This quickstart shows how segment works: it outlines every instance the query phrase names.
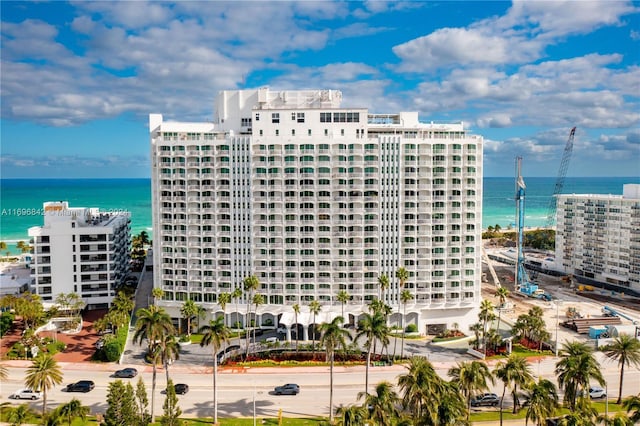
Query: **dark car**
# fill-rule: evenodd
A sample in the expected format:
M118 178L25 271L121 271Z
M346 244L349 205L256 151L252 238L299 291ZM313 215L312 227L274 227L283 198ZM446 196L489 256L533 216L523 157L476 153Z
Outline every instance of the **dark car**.
M67 392L88 392L94 389L95 385L93 381L87 380L82 380L75 383L67 385L67 387L65 388Z
M133 368L123 368L125 369L118 370L114 373L114 377L119 378L131 378L136 377L138 373L137 369Z
M299 385L295 384L284 384L286 385L275 387L273 392L277 395L295 395L299 393L300 389Z
M175 394L182 395L186 394L189 390L189 386L186 384L179 383L174 385Z
M471 407L488 406L497 406L500 402L500 398L496 394L492 393L484 393L477 396L471 399Z

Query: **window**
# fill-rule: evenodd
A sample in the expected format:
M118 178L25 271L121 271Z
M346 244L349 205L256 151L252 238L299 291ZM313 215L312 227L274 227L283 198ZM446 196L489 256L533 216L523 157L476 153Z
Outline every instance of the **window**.
M272 123L279 123L280 121L280 117L279 113L272 113Z

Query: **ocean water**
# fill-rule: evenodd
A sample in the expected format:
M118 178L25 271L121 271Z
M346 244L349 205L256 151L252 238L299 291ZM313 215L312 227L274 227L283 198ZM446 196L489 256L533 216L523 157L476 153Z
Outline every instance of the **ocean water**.
M15 242L28 240L27 231L29 227L42 225L43 221L41 214L43 201L68 201L71 207L98 207L105 210L125 210L131 213L132 234L136 234L144 230L151 234L151 179L1 179L0 184L0 240L7 242L11 251L15 253ZM515 225L515 179L508 177L486 177L483 183L483 227L499 225L504 228ZM525 227L545 226L549 202L554 190L556 178L525 178L526 187L525 200ZM624 183L640 183L640 177L576 178L567 177L562 193L591 194L622 194Z

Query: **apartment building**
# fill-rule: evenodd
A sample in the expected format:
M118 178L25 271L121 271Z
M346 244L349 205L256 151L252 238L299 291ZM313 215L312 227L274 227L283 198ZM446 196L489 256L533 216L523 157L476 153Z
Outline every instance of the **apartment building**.
M557 209L556 265L560 266L565 273L573 275L578 281L586 283L605 283L607 287L621 291L634 291L640 295L640 184L624 184L622 195L588 194L563 194L558 196Z
M71 208L65 200L59 202L44 202L43 207L44 226L31 227L28 231L33 252L31 265L32 291L41 296L43 301L55 301L57 294L77 293L89 309L107 308L115 295L115 288L124 282L129 266L130 214L122 211L102 212L97 208Z
M391 324L416 324L421 333L475 323L480 300L483 139L468 133L462 123L420 123L417 112L374 114L363 108L341 108L342 94L335 90L274 91L264 88L220 92L213 123L168 122L157 114L150 114L154 250L154 285L165 291L161 304L177 320L183 303L189 298L205 307L209 316L226 314L227 324L282 325L307 335L313 319L308 304L315 299L322 307L314 322L321 323L343 313L347 323L355 324L373 298L382 297L393 309ZM223 309L217 304L220 293L232 293L251 274L258 278L264 302L247 320L247 294L235 299ZM410 275L403 289L395 275L398 268L403 266ZM389 276L391 286L382 293L378 282L381 275ZM336 297L342 289L351 296L344 306ZM412 298L403 302L401 291L406 289ZM300 314L294 315L293 306L300 306Z

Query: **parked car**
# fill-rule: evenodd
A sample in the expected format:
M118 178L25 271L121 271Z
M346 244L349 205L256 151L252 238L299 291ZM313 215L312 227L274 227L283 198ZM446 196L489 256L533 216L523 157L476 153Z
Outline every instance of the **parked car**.
M119 378L131 378L136 377L138 373L137 369L133 368L123 368L125 369L118 370L114 373L114 377Z
M264 342L268 344L273 344L279 341L280 340L276 337L267 337Z
M284 384L286 385L279 386L274 388L274 393L277 395L296 395L300 392L300 388L299 385L295 384Z
M14 399L25 399L34 400L38 399L42 397L42 393L38 391L36 391L26 388L27 389L22 389L17 391L9 396L9 398Z
M174 389L176 394L180 395L184 395L185 394L189 391L189 387L187 384L179 383L174 385ZM166 393L166 388L165 391Z
M94 389L95 385L96 384L92 381L88 380L82 380L75 383L70 384L64 389L68 392L88 392Z
M500 398L496 394L492 393L486 393L475 396L471 400L471 407L488 406L497 406L500 402Z

